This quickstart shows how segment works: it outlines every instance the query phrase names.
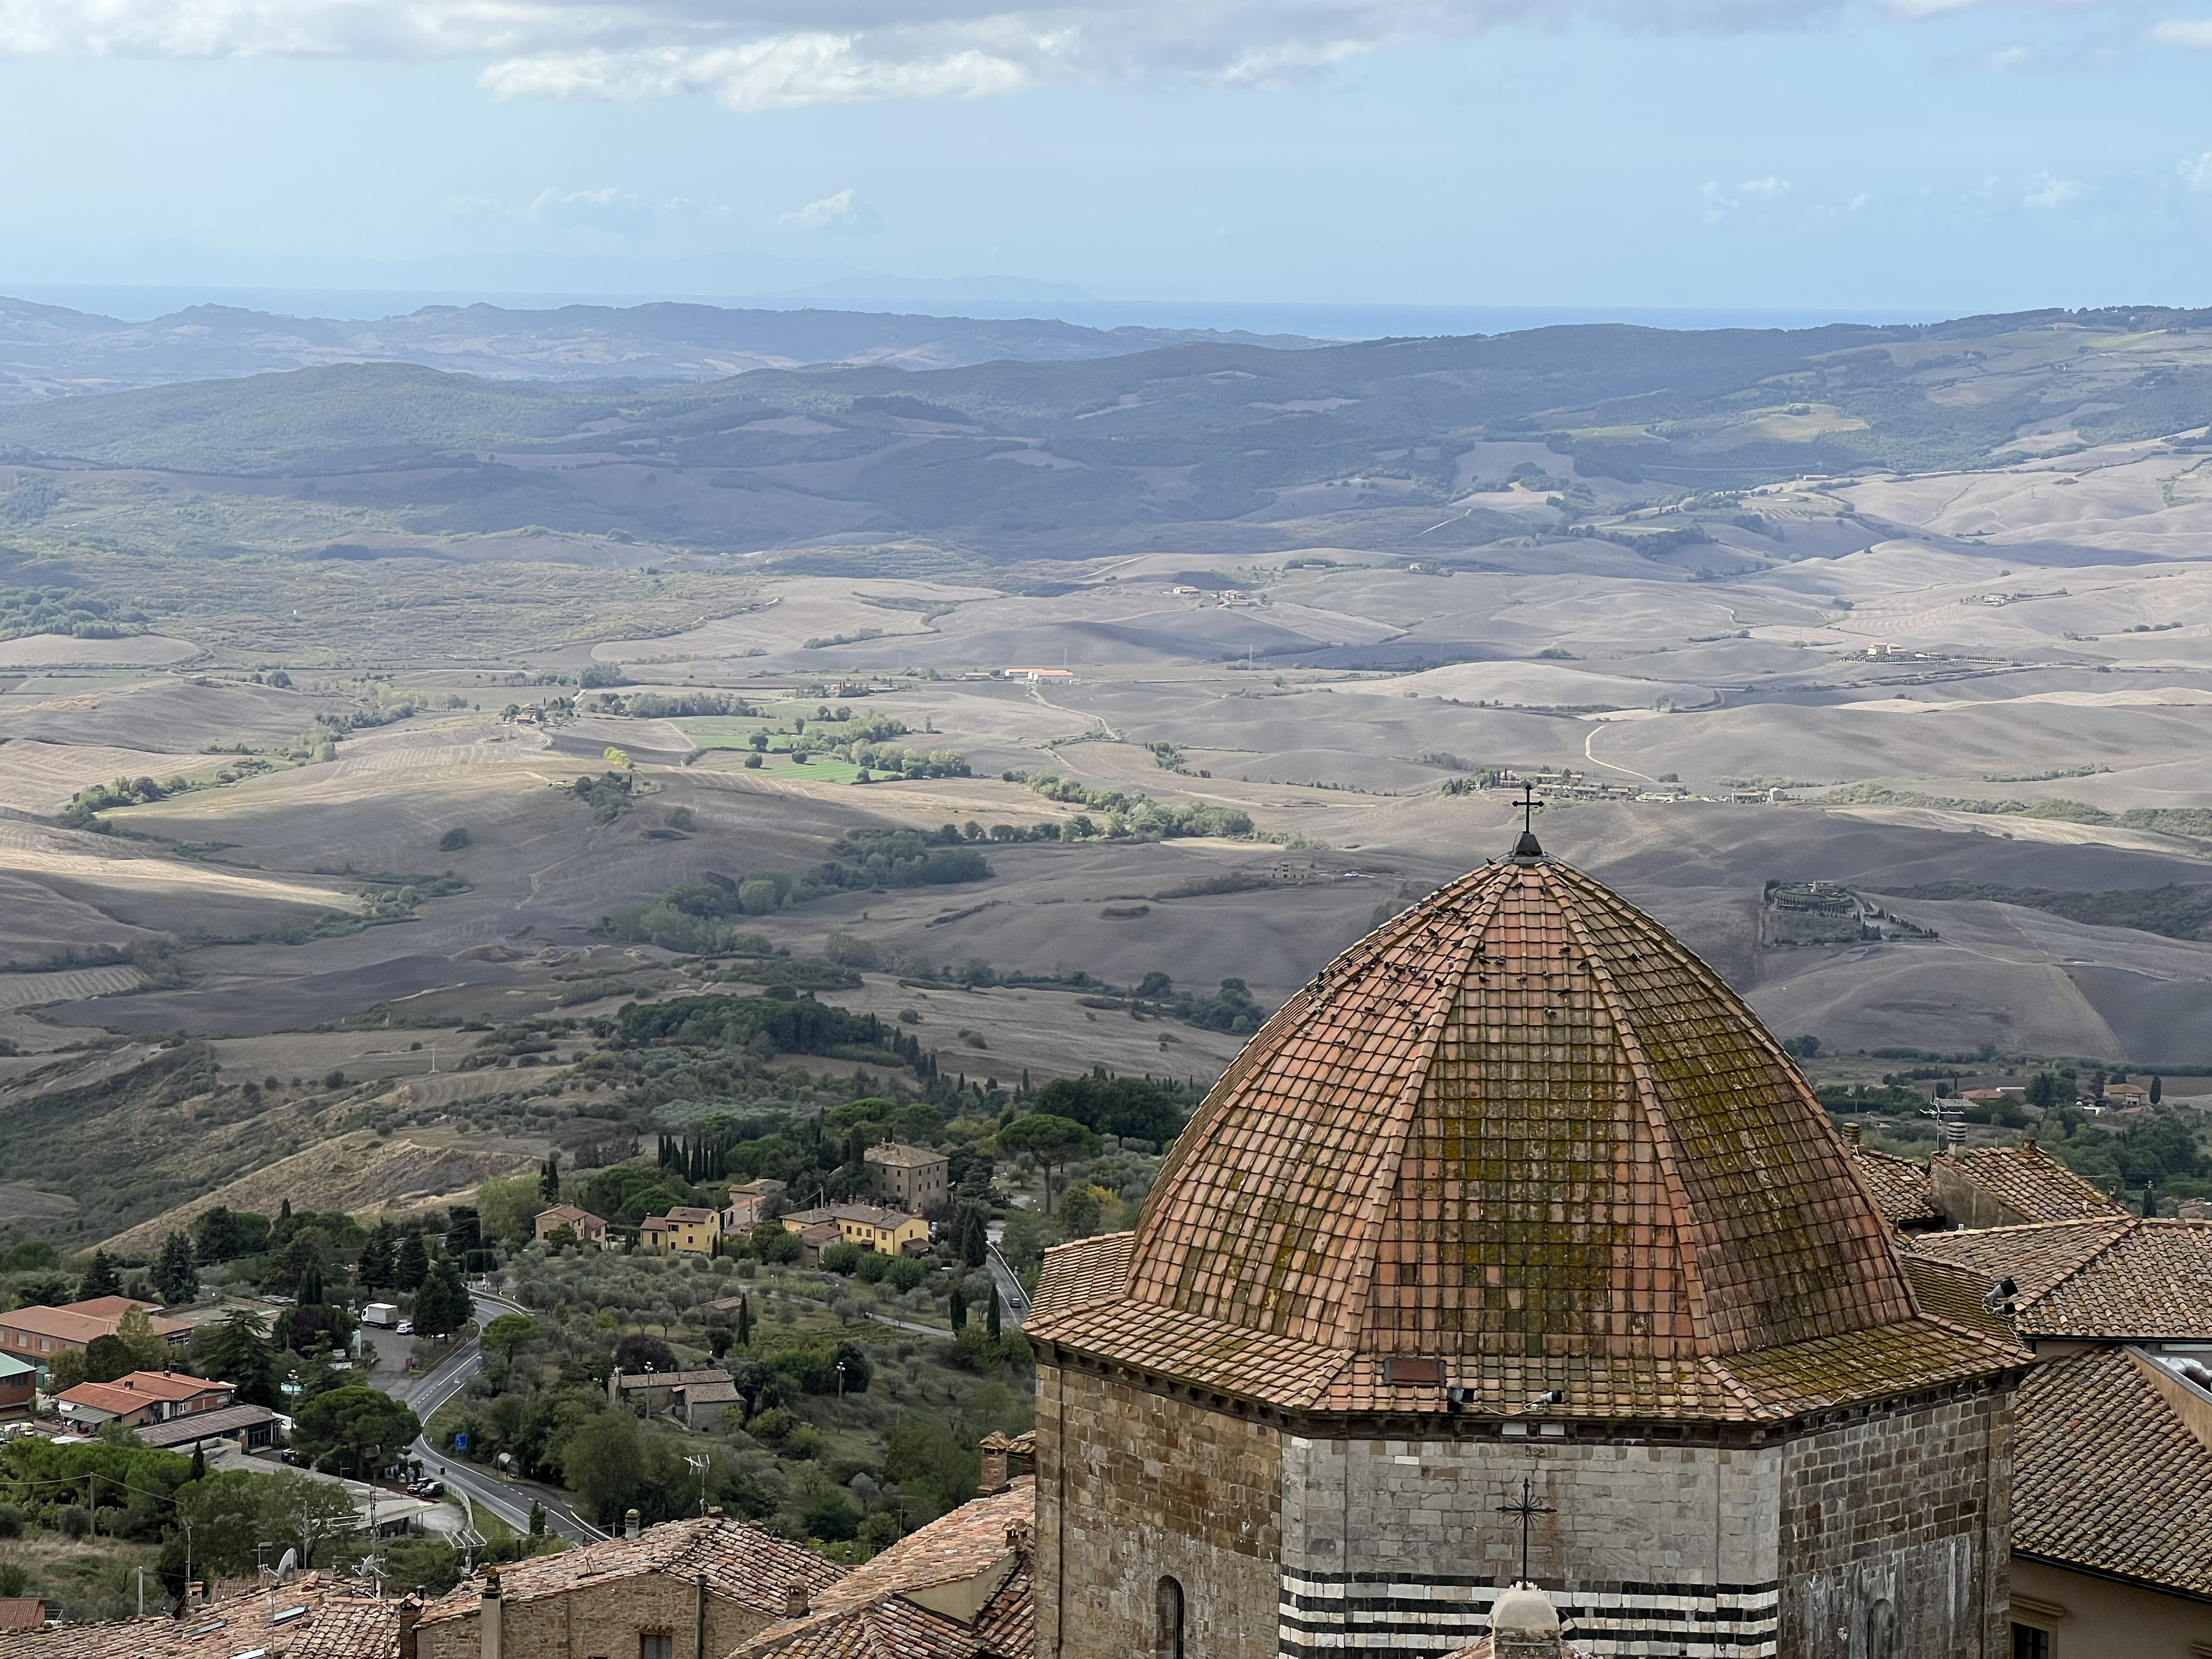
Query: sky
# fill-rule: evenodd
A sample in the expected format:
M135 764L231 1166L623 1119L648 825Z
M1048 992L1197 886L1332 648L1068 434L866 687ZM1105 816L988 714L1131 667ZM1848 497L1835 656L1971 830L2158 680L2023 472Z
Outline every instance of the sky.
M1871 317L2212 299L2212 0L1083 0L1015 9L967 0L0 0L0 293L73 284L681 295L893 293L1350 306L1745 308Z

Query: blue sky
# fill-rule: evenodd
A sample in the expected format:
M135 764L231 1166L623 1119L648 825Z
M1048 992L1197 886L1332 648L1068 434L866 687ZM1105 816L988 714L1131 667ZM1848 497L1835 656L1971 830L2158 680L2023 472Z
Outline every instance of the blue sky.
M2212 304L2212 4L1681 0L1528 6L1516 0L1103 0L1005 11L969 0L520 0L501 9L438 0L9 0L0 7L0 287L94 283L724 294L788 292L851 274L942 279L1004 275L1124 298L1386 304L1729 307L1948 313L2142 301Z

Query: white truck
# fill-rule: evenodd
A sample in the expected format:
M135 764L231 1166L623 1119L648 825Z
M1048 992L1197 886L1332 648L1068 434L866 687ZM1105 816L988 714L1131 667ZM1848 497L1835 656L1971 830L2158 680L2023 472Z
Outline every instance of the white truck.
M381 1303L370 1303L362 1309L362 1323L388 1329L396 1328L398 1322L398 1310L395 1304Z

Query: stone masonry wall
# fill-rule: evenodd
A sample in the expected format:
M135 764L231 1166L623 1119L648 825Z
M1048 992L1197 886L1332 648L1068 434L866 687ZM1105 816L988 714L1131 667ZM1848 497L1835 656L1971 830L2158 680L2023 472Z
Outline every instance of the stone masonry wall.
M1036 1574L1038 1659L1144 1659L1157 1654L1158 1580L1171 1575L1183 1586L1187 1659L1275 1659L1281 1511L1281 1443L1273 1428L1085 1373L1041 1364L1038 1379L1038 1510Z
M690 1581L660 1573L647 1573L526 1601L510 1601L502 1607L501 1659L638 1659L641 1634L671 1635L674 1659L698 1659L695 1587ZM709 1592L705 1659L716 1659L773 1621L767 1614ZM417 1659L482 1659L480 1615L471 1613L418 1627Z
M1284 1468L1284 1582L1279 1652L1288 1656L1379 1647L1406 1656L1444 1654L1486 1632L1490 1604L1520 1574L1521 1521L1500 1507L1528 1499L1547 1512L1531 1516L1528 1571L1555 1599L1577 1647L1592 1655L1657 1653L1759 1656L1773 1654L1781 1448L1737 1449L1684 1444L1580 1443L1531 1425L1522 1434L1447 1441L1287 1440Z
M1999 1659L2010 1653L2008 1583L2013 1401L2008 1394L1973 1395L1852 1420L1805 1437L1790 1445L1784 1464L1781 1544L1783 1652L1790 1659Z

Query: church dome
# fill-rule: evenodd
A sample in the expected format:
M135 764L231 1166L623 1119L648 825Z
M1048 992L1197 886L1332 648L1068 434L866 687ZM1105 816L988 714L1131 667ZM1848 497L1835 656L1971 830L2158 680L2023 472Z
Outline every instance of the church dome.
M1389 1354L1685 1358L1765 1347L1911 1317L1914 1305L1881 1213L1803 1079L1741 999L1658 924L1583 873L1527 854L1481 867L1382 927L1330 964L1257 1033L1174 1148L1137 1228L1129 1292L1139 1301L1332 1347Z

